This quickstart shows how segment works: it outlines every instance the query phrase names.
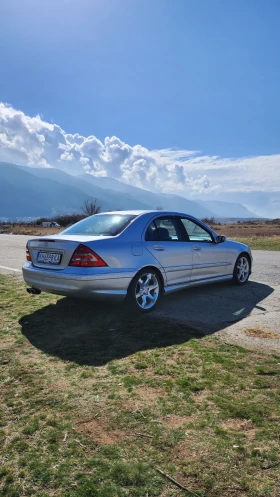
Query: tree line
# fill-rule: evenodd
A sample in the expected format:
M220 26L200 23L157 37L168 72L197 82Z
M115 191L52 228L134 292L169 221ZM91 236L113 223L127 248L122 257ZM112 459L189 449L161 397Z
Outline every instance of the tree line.
M41 225L44 222L57 222L60 226L65 227L73 224L87 217L101 212L102 207L96 198L88 197L84 199L84 201L81 207L81 213L75 213L52 216L51 218L43 217L39 218L36 222L37 225Z

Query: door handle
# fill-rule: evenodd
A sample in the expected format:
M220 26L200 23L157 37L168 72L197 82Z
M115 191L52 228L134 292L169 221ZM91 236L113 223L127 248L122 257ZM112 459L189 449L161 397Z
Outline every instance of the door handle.
M193 246L193 250L200 251L201 249L201 247L197 246Z
M166 250L165 249L163 246L159 245L154 245L154 250L162 251Z

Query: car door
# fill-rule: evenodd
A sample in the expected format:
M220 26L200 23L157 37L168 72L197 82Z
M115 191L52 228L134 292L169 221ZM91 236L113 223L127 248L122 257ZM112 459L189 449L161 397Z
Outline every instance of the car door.
M193 256L192 258L193 264L191 277L191 281L196 281L224 276L226 274L227 260L227 250L226 245L222 243L218 244L216 243L210 230L209 231L198 222L192 219L186 217L181 219L182 224L186 232Z
M182 284L191 280L192 261L192 246L183 238L182 227L178 217L167 216L155 218L153 221L148 227L145 233L143 242L145 246L149 251L156 258L163 268L166 274L167 282L167 286Z

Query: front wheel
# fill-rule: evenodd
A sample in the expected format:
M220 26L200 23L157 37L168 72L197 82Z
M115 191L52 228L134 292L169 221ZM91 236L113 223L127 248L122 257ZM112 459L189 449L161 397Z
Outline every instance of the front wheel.
M238 285L242 285L246 284L249 278L250 272L250 265L249 258L245 254L241 254L238 258L236 262L233 274L233 282Z
M158 302L160 297L161 291L161 282L159 276L155 270L143 269L134 277L129 287L127 295L127 301L130 307L136 312L145 313L149 312L154 309Z

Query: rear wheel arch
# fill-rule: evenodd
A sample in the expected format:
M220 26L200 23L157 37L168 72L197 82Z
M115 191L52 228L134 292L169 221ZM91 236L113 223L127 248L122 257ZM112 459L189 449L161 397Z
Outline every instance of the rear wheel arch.
M165 284L164 279L164 277L161 271L158 267L150 265L146 265L148 266L143 266L135 275L134 277L138 275L139 272L143 270L147 271L151 270L156 272L160 279L161 285L161 291L164 291Z
M151 265L153 264L149 264L145 266L144 266L137 270L137 271L131 279L130 283L128 287L128 289L131 283L141 271L145 270L147 271L151 270L156 272L158 275L160 279L161 284L162 288L161 289L163 292L166 285L165 284L165 278L164 271L162 271L156 266Z

